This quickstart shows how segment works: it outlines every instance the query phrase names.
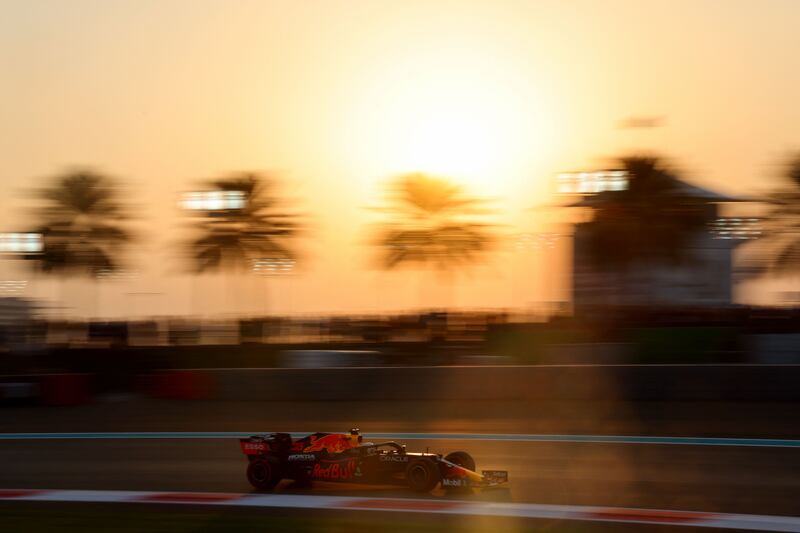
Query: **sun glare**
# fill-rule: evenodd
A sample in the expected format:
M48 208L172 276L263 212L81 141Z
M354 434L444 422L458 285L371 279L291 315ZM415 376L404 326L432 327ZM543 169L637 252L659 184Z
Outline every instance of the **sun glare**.
M458 56L430 58L420 55L379 76L359 98L351 117L355 117L355 129L359 160L370 159L370 168L383 176L407 172L424 172L451 178L483 193L494 194L509 193L511 186L508 169L518 166L538 141L535 121L537 117L536 98L528 86L522 87L511 68L496 67L489 74L486 67L480 68L469 51L459 51Z
M474 186L487 186L502 179L499 174L502 168L513 155L513 143L510 135L514 127L513 115L501 100L487 93L473 94L465 93L463 87L460 91L453 89L440 89L437 94L420 95L414 90L410 94L398 97L393 108L386 110L385 128L383 137L387 143L385 164L398 171L419 171L448 176Z
M492 134L493 126L475 115L471 109L449 110L438 110L415 120L405 128L405 143L399 143L397 164L424 171L439 174L474 178L491 173L493 166L501 163L496 157L502 153L501 147L497 143L501 135Z

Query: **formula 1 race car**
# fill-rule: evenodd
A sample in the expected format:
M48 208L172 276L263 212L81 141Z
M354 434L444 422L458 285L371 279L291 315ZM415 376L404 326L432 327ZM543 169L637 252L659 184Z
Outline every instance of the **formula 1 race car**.
M475 470L475 462L467 452L459 451L446 455L424 452L407 452L405 446L394 442L365 443L357 428L347 434L316 433L294 440L289 433L277 433L240 439L241 448L248 458L247 479L257 490L273 489L283 479L291 479L303 484L309 484L314 480L383 485L387 484L406 485L416 492L429 492L439 485L448 490L463 490L496 486L508 481L507 471L485 470L479 475Z

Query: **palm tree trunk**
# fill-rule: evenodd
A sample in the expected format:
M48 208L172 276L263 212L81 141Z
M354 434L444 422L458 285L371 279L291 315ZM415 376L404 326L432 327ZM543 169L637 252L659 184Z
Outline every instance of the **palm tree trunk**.
M92 286L91 295L91 306L92 304L91 314L93 318L98 319L100 318L101 296L101 291L100 282L95 278L90 282Z
M382 289L381 282L382 276L387 275L382 273L376 273L374 278L373 287L374 301L373 303L374 311L376 314L380 313L380 309L381 295L382 294L381 287Z
M439 271L439 277L440 285L442 289L443 296L441 304L447 310L452 309L455 305L455 277L452 271Z
M418 306L421 312L425 309L426 295L425 287L425 283L426 271L423 270L420 275L418 279Z
M269 276L263 276L264 280L264 296L263 300L261 304L263 308L264 312L264 317L269 315Z
M191 278L189 290L190 291L189 300L189 307L190 305L189 313L191 317L197 315L197 280L198 274L193 274Z
M61 276L58 285L58 290L59 294L58 298L61 308L62 317L65 321L67 318L67 311L66 294L67 276Z
M223 276L222 282L223 288L223 293L224 310L223 315L227 315L231 312L230 297L230 274L227 272L223 272L222 276Z

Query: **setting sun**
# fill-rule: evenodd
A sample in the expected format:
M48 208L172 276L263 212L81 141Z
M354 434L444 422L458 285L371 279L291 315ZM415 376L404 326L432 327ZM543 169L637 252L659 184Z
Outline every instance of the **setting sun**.
M457 104L433 109L421 116L397 117L397 160L392 162L392 166L405 166L412 169L459 177L460 179L475 180L492 173L503 161L505 136L501 117L496 113L482 113L474 106Z
M370 157L373 168L386 175L416 171L446 176L490 193L507 193L510 185L508 170L529 156L531 146L542 146L541 124L548 122L539 106L537 91L526 81L520 80L511 62L497 61L482 50L466 46L452 46L433 53L423 47L408 49L370 71L371 79L349 113L358 139L360 161Z

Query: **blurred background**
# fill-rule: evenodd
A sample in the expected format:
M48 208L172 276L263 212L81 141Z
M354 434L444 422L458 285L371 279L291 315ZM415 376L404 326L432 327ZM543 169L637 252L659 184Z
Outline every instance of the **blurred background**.
M462 10L450 4L352 2L299 5L279 2L128 4L82 1L72 5L5 3L3 61L10 82L1 89L4 108L0 228L2 306L8 346L97 346L104 343L158 345L257 342L385 342L431 337L506 342L508 336L581 329L571 340L635 343L623 326L627 319L593 309L598 306L633 315L651 327L676 319L712 329L723 323L738 329L723 342L729 354L742 353L744 328L766 316L785 323L797 301L795 228L798 191L797 117L790 103L800 80L795 69L786 69L795 5L777 1L766 10L746 1L727 5L711 32L705 23L719 10L715 3L578 2L580 17L554 3L475 3ZM495 351L495 343L474 348L481 355L514 355ZM588 325L601 317L617 331Z
M800 349L800 118L796 28L800 5L792 0L666 1L603 0L470 2L308 1L0 1L0 147L0 402L7 431L226 427L232 431L275 423L316 430L318 424L349 424L353 417L310 414L298 406L342 401L378 429L480 430L795 437ZM719 498L681 499L681 489L593 489L574 501L593 504L601 494L620 494L607 503L792 513L791 501L733 500L720 480ZM577 493L540 490L531 482L515 499L564 503ZM488 402L450 423L443 402ZM284 415L241 414L241 402L284 406ZM195 400L190 412L173 411L174 400ZM376 408L356 407L360 398L382 403ZM35 483L20 473L17 485ZM124 405L126 420L113 418Z

